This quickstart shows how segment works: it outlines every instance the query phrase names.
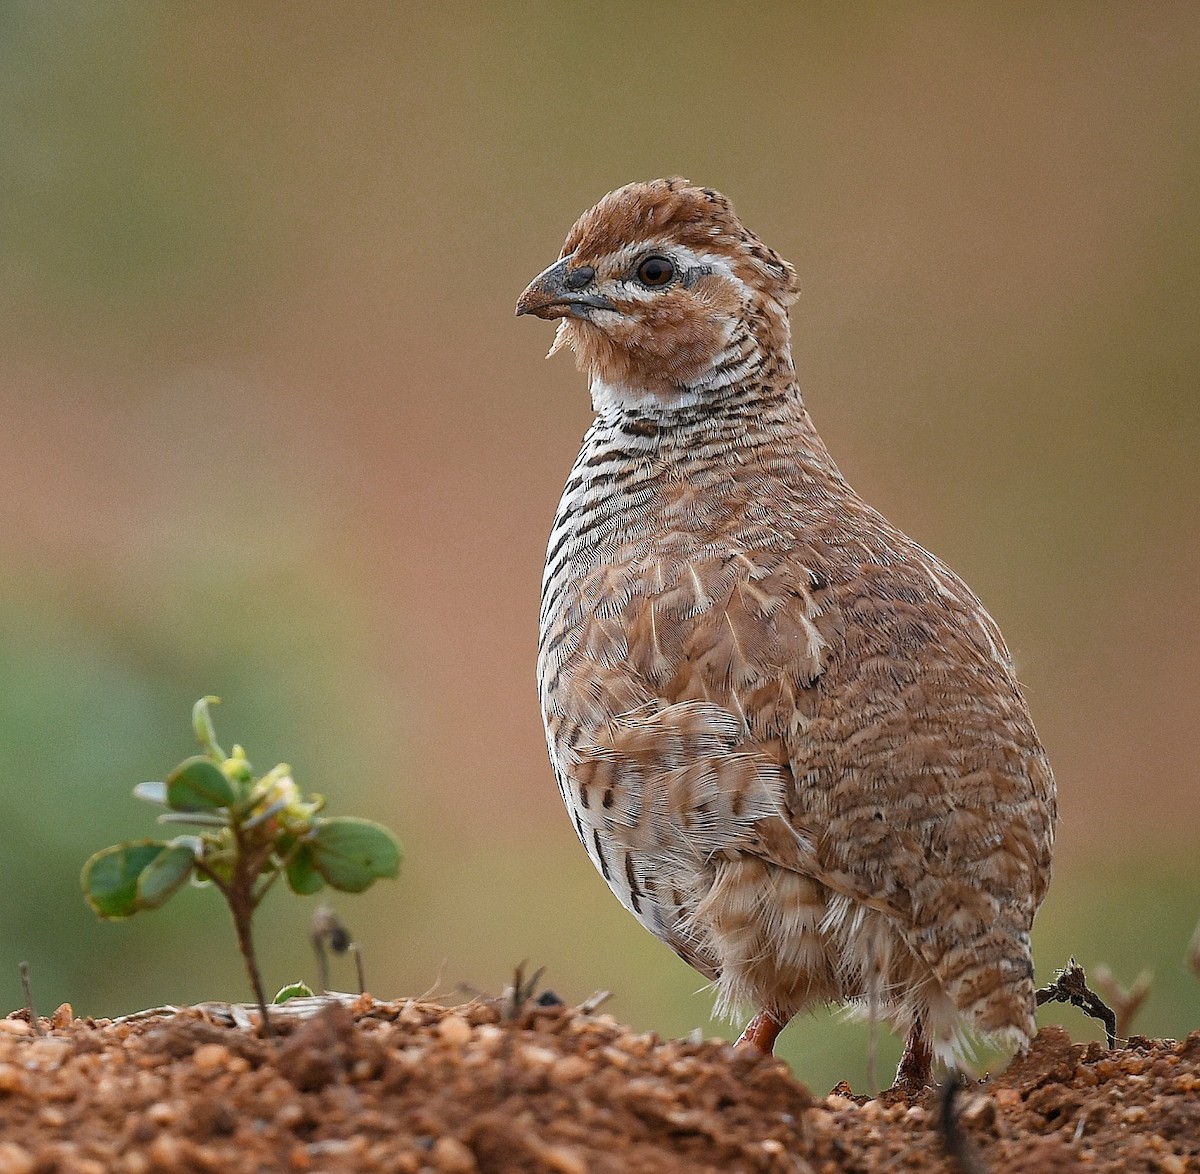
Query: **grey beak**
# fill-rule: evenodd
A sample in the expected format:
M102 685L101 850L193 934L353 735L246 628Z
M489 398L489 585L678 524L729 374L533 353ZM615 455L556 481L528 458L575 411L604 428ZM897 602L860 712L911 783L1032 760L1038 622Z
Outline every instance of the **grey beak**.
M569 255L553 263L532 281L519 298L516 307L516 315L532 314L544 319L562 318L568 316L587 317L591 309L615 309L611 300L596 294L584 292L594 277L594 270L587 266L573 267L573 256Z

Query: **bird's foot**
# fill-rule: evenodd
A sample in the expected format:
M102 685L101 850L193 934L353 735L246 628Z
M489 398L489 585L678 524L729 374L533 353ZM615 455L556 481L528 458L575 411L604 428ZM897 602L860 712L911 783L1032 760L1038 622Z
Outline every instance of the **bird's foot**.
M749 1044L765 1055L772 1054L774 1043L786 1024L767 1011L760 1011L752 1018L735 1044L735 1046Z
M910 1032L898 1067L895 1088L909 1096L914 1096L933 1084L932 1073L933 1052L919 1024Z

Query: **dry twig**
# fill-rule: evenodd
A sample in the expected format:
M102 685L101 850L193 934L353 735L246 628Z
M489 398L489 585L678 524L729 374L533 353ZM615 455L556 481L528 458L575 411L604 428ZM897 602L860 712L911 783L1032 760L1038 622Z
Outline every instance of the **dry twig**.
M29 962L23 961L18 964L25 1003L25 1007L30 1025L34 1032L40 1036L45 1034L37 1016L33 1002Z
M504 1021L511 1022L518 1018L525 1003L531 1000L545 971L545 967L540 967L527 978L524 973L528 961L523 961L515 967L512 985L504 991L501 997L501 1013Z
M1130 1037L1133 1020L1144 1002L1149 991L1153 976L1151 971L1143 970L1128 988L1123 988L1107 966L1101 966L1096 969L1095 981L1115 1012L1115 1036L1124 1039Z
M1065 968L1056 971L1056 981L1034 992L1038 1007L1047 1002L1063 1002L1077 1007L1090 1017L1102 1021L1105 1026L1108 1048L1116 1047L1116 1015L1087 985L1084 970L1072 956Z

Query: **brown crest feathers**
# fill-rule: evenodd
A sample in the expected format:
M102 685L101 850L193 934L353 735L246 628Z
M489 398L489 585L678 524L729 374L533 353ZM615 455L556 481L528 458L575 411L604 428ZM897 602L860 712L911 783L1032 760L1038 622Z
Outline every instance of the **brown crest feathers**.
M741 223L729 198L712 189L695 186L683 177L675 177L630 183L608 194L576 222L567 237L560 256L574 256L578 263L609 255L638 242L671 241L700 253L717 251L735 260L745 260L782 305L788 305L799 295L799 286L794 268Z

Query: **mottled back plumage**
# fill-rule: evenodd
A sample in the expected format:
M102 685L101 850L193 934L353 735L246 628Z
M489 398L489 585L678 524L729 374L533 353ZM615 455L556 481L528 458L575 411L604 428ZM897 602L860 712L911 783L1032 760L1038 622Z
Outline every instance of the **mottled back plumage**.
M553 350L568 344L589 380L596 414L568 480L552 530L543 585L538 678L551 762L578 836L614 892L642 923L717 984L723 1008L754 1007L778 1028L808 1004L857 1000L910 1036L910 1047L956 1058L965 1031L1023 1046L1035 1031L1029 929L1048 884L1055 815L1054 783L999 630L973 594L952 571L863 502L844 480L813 427L795 381L787 308L798 290L792 268L743 226L723 195L673 179L629 185L607 196L573 226L560 257L523 293L517 311L560 320Z

